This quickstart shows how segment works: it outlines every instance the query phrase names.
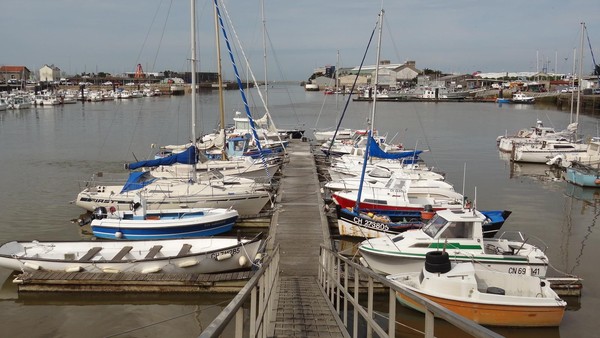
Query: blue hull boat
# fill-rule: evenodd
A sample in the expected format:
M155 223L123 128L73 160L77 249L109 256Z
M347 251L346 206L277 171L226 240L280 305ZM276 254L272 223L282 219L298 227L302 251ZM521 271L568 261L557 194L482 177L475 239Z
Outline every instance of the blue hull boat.
M585 187L600 187L600 170L598 167L594 167L577 162L573 162L570 167L566 168L566 174L565 178L567 182L580 186Z
M231 231L239 215L236 210L215 208L197 208L183 209L149 210L144 213L132 211L117 212L113 210L109 214L104 207L95 211L90 226L95 237L107 239L142 240L188 238L212 236Z

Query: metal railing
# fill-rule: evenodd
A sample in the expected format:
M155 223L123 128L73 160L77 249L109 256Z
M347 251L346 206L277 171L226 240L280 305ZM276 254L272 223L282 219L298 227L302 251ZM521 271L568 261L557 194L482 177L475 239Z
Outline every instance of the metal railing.
M420 296L409 290L396 286L385 278L329 249L322 245L321 247L318 278L319 286L342 323L348 331L350 311L353 316L351 333L353 337L359 337L359 317L366 325L366 338L373 337L373 332L379 337L395 337L396 323L396 293L400 293L421 306L425 309L425 316L424 337L434 337L435 317L443 319L459 329L475 337L502 337L502 336L441 306ZM375 280L388 290L388 325L387 330L375 320L374 301L374 284ZM360 289L365 289L365 276L366 278L366 309L360 302ZM360 336L364 336L363 331Z
M240 338L244 336L255 337L266 337L271 334L269 324L271 321L279 284L279 244L273 251L270 256L266 258L261 267L242 289L217 317L213 320L205 330L201 333L200 338L217 337L221 335L235 317L235 337ZM249 317L247 321L248 327L245 327L245 322L244 305L248 303L248 299L250 303L249 308Z

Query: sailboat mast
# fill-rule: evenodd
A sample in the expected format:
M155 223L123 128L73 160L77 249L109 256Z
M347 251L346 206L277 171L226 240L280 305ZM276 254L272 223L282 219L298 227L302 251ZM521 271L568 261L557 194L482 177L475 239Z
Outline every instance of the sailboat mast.
M355 207L354 208L357 213L360 206L362 192L366 170L367 162L370 156L369 154L371 138L372 138L373 126L374 119L376 107L377 87L379 67L380 57L381 42L383 21L384 10L381 9L379 21L378 43L377 52L375 73L374 80L375 84L375 88L373 98L373 103L371 119L367 135L367 144L364 156L359 185Z
M378 45L376 57L376 64L374 80L372 113L371 114L371 132L373 132L374 124L375 120L376 102L377 98L378 82L378 77L380 65L380 55L382 35L383 18L384 14L383 8L380 13L380 19L378 37Z
M264 82L265 90L265 104L268 108L269 101L268 88L267 63L266 42L266 20L264 10L264 0L261 0L261 14L263 29L262 29L263 51L264 76L264 78L265 84Z
M220 130L222 134L223 138L223 147L221 150L221 159L226 161L226 153L225 149L226 143L226 136L224 131L225 127L224 106L223 88L222 71L222 61L220 49L220 35L219 28L217 11L217 7L213 5L214 9L215 32L215 36L217 55L217 72L218 84L219 102L220 124Z
M578 84L577 89L578 87L577 100L576 121L578 123L579 114L580 110L580 105L582 85L582 71L583 57L584 35L585 23L581 21L581 37L580 46L579 57Z
M196 11L195 0L191 0L191 67L191 126L192 146L196 147L196 80L197 82L196 75ZM194 183L196 180L196 166L195 161L193 161L192 180Z

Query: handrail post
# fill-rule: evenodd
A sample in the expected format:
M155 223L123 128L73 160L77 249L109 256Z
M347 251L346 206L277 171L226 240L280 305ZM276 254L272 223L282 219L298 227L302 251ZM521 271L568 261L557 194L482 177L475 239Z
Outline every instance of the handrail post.
M371 338L373 335L371 322L374 318L373 317L373 278L369 275L368 280L367 309L369 320L367 320L367 338Z
M389 300L388 329L388 333L389 337L395 337L395 328L396 308L396 304L397 302L396 297L396 293L391 287L389 290Z

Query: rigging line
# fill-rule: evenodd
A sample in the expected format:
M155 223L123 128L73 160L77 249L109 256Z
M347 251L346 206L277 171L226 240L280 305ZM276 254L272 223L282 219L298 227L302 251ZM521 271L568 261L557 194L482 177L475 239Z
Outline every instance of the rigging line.
M268 168L261 144L257 134L256 127L253 119L251 113L241 80L233 54L227 33L226 33L218 3L219 0L214 0L214 4L216 11L220 27L223 34L234 72L238 85L239 90L241 95L249 122L261 160L268 178L271 181L272 177L269 172ZM231 21L229 21L230 25L235 36L237 37ZM263 103L268 115L268 109L263 99ZM261 99L263 98L259 87L258 92ZM224 7L226 15L228 14L226 8ZM250 72L254 78L251 69ZM231 19L227 15L228 20ZM242 52L243 54L243 49L240 48ZM224 2L221 3L225 6Z
M171 0L168 6L168 7L165 20L160 38L158 44L157 50L152 64L151 70L155 69L156 62L164 36L166 28L171 9L172 8L173 0Z
M272 55L282 80L286 78L283 73L281 65L278 60L278 58L269 35L268 31L264 32L266 33L267 40L269 43L270 48L271 46ZM292 99L291 95L289 91L286 86L285 91L290 101L290 105L294 114L295 119L296 118L298 125L302 125L300 120L299 115L297 112L296 107Z
M393 34L388 34L395 53L398 61L399 59L400 61L400 54L395 42L395 41L393 38ZM386 27L388 30L388 32L393 32L393 31L389 25L389 23L387 20L385 23Z
M379 24L380 15L378 15L376 23L373 29L366 48L364 53L360 64L359 69L352 85L350 93L353 93L361 71L365 61L368 50L372 41L377 28ZM343 110L330 143L327 153L326 158L329 158L331 149L333 145L344 116L346 112L347 108L353 94L350 94L347 99ZM375 66L378 67L378 65Z
M159 3L159 5L157 7L153 17L149 26L145 37L137 57L136 60L136 64L139 64L141 56L147 41L150 34L151 29L158 15L161 5L161 3Z
M587 27L584 22L584 28L588 43L592 59L593 63L593 68L595 74L596 72L596 67L598 66L596 63L590 39L588 29L587 31ZM600 72L599 72L596 74L597 76L600 83Z

